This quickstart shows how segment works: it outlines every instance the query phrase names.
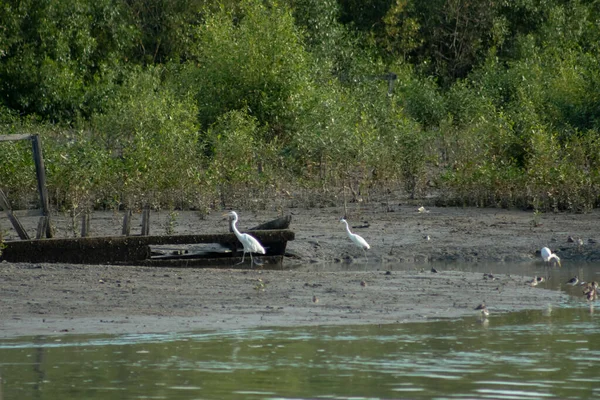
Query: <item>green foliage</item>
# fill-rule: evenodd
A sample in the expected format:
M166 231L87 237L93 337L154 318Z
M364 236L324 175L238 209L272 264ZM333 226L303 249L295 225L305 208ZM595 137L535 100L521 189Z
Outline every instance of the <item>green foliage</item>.
M0 17L3 35L0 59L0 90L2 101L6 106L28 113L35 113L51 120L64 122L71 121L80 113L89 114L90 106L87 92L91 87L102 83L102 71L107 68L114 68L116 60L133 42L133 33L123 16L123 3L117 0L76 0L67 3L29 0L20 2L5 2Z
M189 57L195 44L193 38L195 29L201 18L201 13L205 6L206 0L132 0L126 2L126 7L139 35L139 42L132 54L141 64L153 64L184 60Z
M385 33L377 35L387 56L398 57L411 61L426 73L437 76L444 85L448 85L456 79L465 77L489 48L502 43L504 39L504 33L498 11L498 2L489 0L470 2L451 0L439 0L425 1L403 0L396 3L382 20L385 25Z
M32 147L30 141L20 141L18 142L0 142L0 160L2 160L2 166L0 169L0 181L3 189L9 200L13 201L17 207L23 208L28 207L33 200L32 196L36 196L36 185L35 170L32 155Z
M206 169L204 173L204 183L207 188L213 188L223 207L230 207L238 205L244 207L254 207L253 199L257 199L264 195L278 178L282 178L284 174L278 170L277 157L272 145L265 144L263 140L265 128L259 126L257 119L244 111L233 110L223 115L205 132L205 150L208 155Z
M112 191L120 194L123 202L130 207L168 201L181 197L181 193L193 192L198 176L198 170L201 160L197 159L198 128L196 122L197 110L191 98L176 97L170 90L161 85L159 68L133 73L123 86L112 107L102 114L96 114L92 120L92 140L109 155L108 171L109 181L113 184Z
M410 54L418 49L423 43L423 38L418 34L421 27L419 20L414 16L414 10L413 3L407 0L399 1L390 7L383 19L385 26L385 35L382 39L382 45L386 52L395 58L397 57L406 60Z
M111 188L107 188L110 158L110 153L99 146L92 139L89 132L64 130L60 132L54 132L43 137L44 154L49 192L53 194L56 203L65 209L71 210L73 215L77 214L82 211L88 211L99 205Z
M275 135L293 110L289 109L290 101L306 82L308 75L307 53L303 50L301 34L295 26L290 10L275 4L267 5L252 1L241 1L238 13L222 8L217 12L208 14L205 23L199 28L196 61L188 64L183 77L188 87L193 87L197 98L199 110L199 118L203 127L208 127L217 120L219 116L229 111L246 109L262 123L270 125Z
M446 115L444 100L435 83L430 79L418 78L414 76L410 76L405 82L400 81L398 85L398 90L404 102L404 106L408 114L417 120L422 125L427 128L438 126Z
M541 130L537 130L532 136L531 152L527 174L528 178L528 191L532 197L533 206L544 211L549 209L554 210L565 209L573 211L584 211L592 208L598 204L598 186L600 182L598 178L598 138L593 136L574 136L570 138L565 146L561 146L556 135L547 135Z
M207 149L209 150L211 163L208 169L217 182L235 184L256 182L259 177L259 146L261 134L256 119L250 116L245 111L231 111L218 119L207 131L206 135Z
M382 187L391 193L398 185L411 197L440 193L446 203L530 207L540 211L557 210L584 211L599 205L600 163L600 31L597 26L600 10L593 1L531 0L466 2L455 0L384 0L367 2L324 0L251 1L165 0L75 0L67 3L31 0L2 2L0 8L0 134L36 133L42 136L50 194L56 205L76 212L93 207L205 207L216 202L251 205L287 185L316 189L334 199L347 186L356 198L368 199L370 192ZM38 202L30 143L1 142L0 147L0 184L15 204L25 207ZM387 81L391 71L398 79Z

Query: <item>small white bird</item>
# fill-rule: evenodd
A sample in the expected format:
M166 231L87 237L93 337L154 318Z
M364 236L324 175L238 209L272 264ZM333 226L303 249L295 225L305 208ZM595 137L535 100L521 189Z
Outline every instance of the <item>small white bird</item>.
M253 267L253 260L252 253L267 254L264 248L256 238L246 233L242 233L237 229L236 225L238 220L238 214L234 211L232 211L227 214L233 218L232 228L236 236L243 246L243 255L242 260L239 264L243 264L246 252L250 253L251 263L251 267Z
M567 284L573 286L577 285L578 281L579 283L578 276L576 276L570 279L570 280L566 282Z
M553 260L561 267L561 263L560 259L556 254L552 253L550 249L547 247L543 247L541 250L541 255L543 259L543 261L547 263L553 263L552 259Z
M363 251L365 255L365 259L368 261L367 255L366 253L366 249L370 249L370 245L368 244L364 238L359 235L352 233L347 222L344 218L343 218L339 220L345 224L347 233L352 242L357 246L363 249Z

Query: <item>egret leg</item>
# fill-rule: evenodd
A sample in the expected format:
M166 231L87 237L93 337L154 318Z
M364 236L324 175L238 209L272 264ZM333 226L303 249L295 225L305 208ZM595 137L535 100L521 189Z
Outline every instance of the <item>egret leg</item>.
M244 263L245 253L247 252L243 251L243 254L242 261L234 265L238 265Z
M366 262L368 263L368 258L366 252L367 251L363 249L363 250L365 257Z
M252 252L249 252L251 260L251 268L253 268L253 259Z

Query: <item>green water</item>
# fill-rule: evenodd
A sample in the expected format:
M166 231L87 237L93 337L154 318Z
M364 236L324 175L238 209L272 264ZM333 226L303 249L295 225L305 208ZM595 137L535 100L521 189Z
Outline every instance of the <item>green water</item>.
M600 315L595 315L593 306L575 299L572 304L553 309L490 316L486 324L475 317L452 321L381 326L325 327L145 335L31 337L0 341L1 399L277 399L322 398L326 399L453 398L502 398L517 399L550 398L571 399L600 398Z

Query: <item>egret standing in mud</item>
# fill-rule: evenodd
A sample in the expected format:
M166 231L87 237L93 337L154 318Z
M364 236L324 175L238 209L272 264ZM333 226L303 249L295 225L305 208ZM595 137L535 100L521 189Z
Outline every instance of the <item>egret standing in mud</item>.
M370 245L368 244L364 238L359 235L352 233L347 222L347 221L343 218L339 220L345 224L347 233L352 242L357 246L363 249L364 255L365 253L365 258L368 262L367 254L366 253L366 249L370 249Z
M225 215L228 215L233 218L232 227L234 232L236 236L243 246L243 255L242 260L239 264L243 264L246 252L250 253L251 263L251 269L253 266L253 260L252 253L267 254L264 248L256 238L246 233L242 233L237 229L236 225L238 220L238 215L234 210Z
M541 250L541 255L543 259L544 262L549 263L555 262L557 263L559 267L561 267L561 263L560 259L556 254L552 253L550 249L547 247L543 247Z

